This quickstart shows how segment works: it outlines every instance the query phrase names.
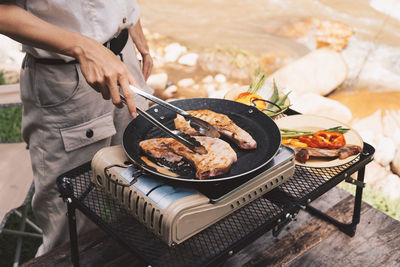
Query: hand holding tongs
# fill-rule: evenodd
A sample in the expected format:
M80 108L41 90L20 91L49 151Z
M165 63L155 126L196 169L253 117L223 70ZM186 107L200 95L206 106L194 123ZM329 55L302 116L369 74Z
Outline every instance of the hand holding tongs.
M220 136L216 128L207 122L198 118L179 108L169 103L158 98L139 89L134 86L130 85L130 89L135 93L164 107L171 110L176 113L184 117L184 118L190 125L193 128L201 134L206 136L218 138ZM175 130L171 130L165 126L145 111L137 108L138 112L149 121L169 135L178 141L197 153L202 154L207 153L206 149L199 142L193 138L184 133ZM120 94L122 101L126 103L126 101L120 90Z

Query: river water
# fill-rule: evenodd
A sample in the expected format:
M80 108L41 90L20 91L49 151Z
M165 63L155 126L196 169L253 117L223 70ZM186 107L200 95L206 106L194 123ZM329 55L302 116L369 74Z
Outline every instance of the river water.
M390 108L400 109L400 101L396 101L399 95L396 91L400 89L400 1L396 0L293 0L179 0L154 0L148 1L140 0L142 23L146 28L170 37L188 46L200 48L213 48L221 46L247 50L257 55L261 55L267 52L294 58L300 57L308 53L312 48L303 43L288 37L277 34L277 29L294 22L308 18L315 18L341 22L351 27L355 32L347 47L342 53L349 67L348 85L334 93L332 97L349 106L355 115L363 117L373 112L370 108L361 106L356 94L362 94L364 99L378 99L378 104L373 108L385 108L388 100L392 102Z

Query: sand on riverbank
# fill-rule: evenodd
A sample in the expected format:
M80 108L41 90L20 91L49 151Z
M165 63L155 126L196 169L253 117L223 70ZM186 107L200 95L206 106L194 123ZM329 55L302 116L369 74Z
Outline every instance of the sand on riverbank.
M336 100L347 106L351 111L354 119L359 119L370 116L375 112L380 109L385 113L385 111L394 110L400 110L400 91L374 91L370 89L364 88L355 88L351 90L340 90L331 94L329 98Z

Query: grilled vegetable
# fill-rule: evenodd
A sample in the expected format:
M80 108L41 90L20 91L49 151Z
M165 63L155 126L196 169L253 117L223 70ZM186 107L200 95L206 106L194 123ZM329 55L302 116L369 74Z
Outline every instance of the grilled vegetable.
M321 148L325 148L334 149L343 147L347 143L343 134L336 132L320 131L310 135L303 135L296 138L283 138L281 143L288 145L292 145L298 147L306 147Z
M266 103L263 101L257 101L257 99L261 99L261 96L247 92L246 92L239 94L239 95L235 100L235 101L246 104L251 105L253 105L259 109L261 109L261 110L266 108Z
M315 144L320 148L338 148L343 147L346 143L344 135L340 133L336 132L321 131L316 133L314 133L312 138L313 144Z
M290 106L285 104L289 93L281 97L279 95L279 90L274 79L273 86L273 93L270 99L267 100L256 94L261 87L264 83L266 78L266 73L261 73L260 69L258 69L254 78L249 87L248 91L243 93L239 94L235 101L255 106L269 116L276 115L276 113L286 109ZM255 100L259 98L261 100Z
M296 137L308 135L312 135L317 132L320 132L318 131L310 131L298 130L290 129L280 128L282 138L283 137ZM335 132L343 134L347 132L349 129L341 126L338 126L334 127L322 130L322 131L331 132Z
M307 147L309 146L305 143L300 141L299 139L295 138L283 138L282 140L282 144L287 145L292 145L298 147Z
M330 128L319 131L307 131L290 129L280 128L282 139L282 143L288 145L299 147L303 147L324 148L333 149L340 148L346 145L346 141L344 135L342 135L350 129L339 126Z

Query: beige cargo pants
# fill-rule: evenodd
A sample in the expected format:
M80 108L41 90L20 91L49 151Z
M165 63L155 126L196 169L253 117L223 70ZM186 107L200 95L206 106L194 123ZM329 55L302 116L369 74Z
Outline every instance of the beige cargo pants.
M56 65L38 64L32 56L27 55L22 66L20 82L21 88L21 97L23 104L22 133L24 139L29 145L35 184L35 192L32 203L35 217L38 224L43 229L43 243L37 252L38 256L69 240L69 235L66 212L66 205L59 196L56 185L56 178L63 173L91 160L94 154L100 149L106 146L121 144L124 129L131 119L126 107L122 109L115 108L110 101L103 100L102 96L88 85L80 70L79 64L66 64ZM133 43L129 37L127 45L122 52L124 61L133 74L142 89L148 92L152 92L145 84L135 52ZM77 222L78 234L90 229L95 226L83 214L77 214ZM136 105L142 108L147 109L147 101L136 95Z

